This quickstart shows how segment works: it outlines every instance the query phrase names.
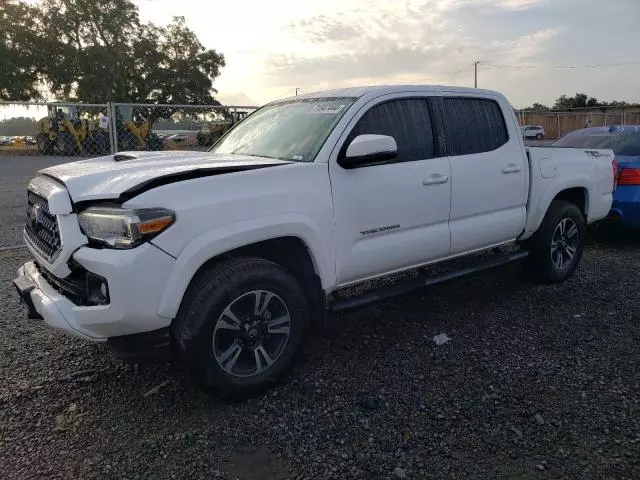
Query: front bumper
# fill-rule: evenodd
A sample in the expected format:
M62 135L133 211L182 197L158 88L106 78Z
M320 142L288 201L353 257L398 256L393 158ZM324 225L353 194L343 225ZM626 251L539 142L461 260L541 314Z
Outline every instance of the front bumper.
M113 250L82 247L73 254L73 260L89 271L108 280L110 301L108 305L90 306L80 306L75 304L52 286L40 272L34 262L28 262L19 269L14 284L25 304L30 318L42 318L51 327L76 337L95 342L105 342L112 337L120 337L163 329L170 325L172 319L158 316L160 299L175 260L170 256L151 244L145 244L130 250Z

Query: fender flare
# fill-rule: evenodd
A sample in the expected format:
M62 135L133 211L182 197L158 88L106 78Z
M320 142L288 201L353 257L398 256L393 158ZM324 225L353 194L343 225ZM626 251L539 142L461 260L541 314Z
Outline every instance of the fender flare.
M574 178L559 182L553 182L546 187L537 204L528 212L528 216L524 231L519 240L524 240L532 236L539 228L553 200L562 192L570 189L579 188L584 190L585 194L585 215L587 218L589 211L589 200L592 194L592 190L589 179L586 177Z
M297 237L307 246L314 268L324 288L335 283L335 270L330 267L330 252L325 251L322 242L313 225L306 216L296 214L269 216L225 225L208 231L190 241L182 250L177 257L164 289L157 314L166 318L175 318L185 293L196 272L208 261L226 252L263 241L283 237Z

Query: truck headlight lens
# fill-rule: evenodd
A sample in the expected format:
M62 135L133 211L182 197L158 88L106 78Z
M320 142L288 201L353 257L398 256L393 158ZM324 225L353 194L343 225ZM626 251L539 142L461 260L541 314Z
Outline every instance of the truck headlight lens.
M129 210L117 208L92 207L85 210L78 215L79 224L83 232L88 238L101 243L108 247L121 249L132 248L148 240L163 231L175 221L175 214L170 210L159 208Z

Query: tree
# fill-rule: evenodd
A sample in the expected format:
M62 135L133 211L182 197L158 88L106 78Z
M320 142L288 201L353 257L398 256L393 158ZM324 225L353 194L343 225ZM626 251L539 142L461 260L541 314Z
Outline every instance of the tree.
M37 132L37 122L34 118L28 117L15 117L7 119L0 120L0 135L12 136L31 135L35 135Z
M530 110L545 111L550 110L548 106L541 104L536 102L531 106L525 109L526 110Z
M203 46L193 31L188 28L183 17L174 17L171 23L165 26L141 23L136 5L129 0L111 0L107 2L96 2L92 0L42 0L35 7L13 0L0 0L9 6L0 13L0 28L5 27L4 51L0 49L0 70L6 66L5 75L15 79L16 86L9 89L1 85L12 85L0 76L0 85L3 98L13 99L38 98L42 93L35 88L41 84L59 100L90 103L117 102L148 103L186 103L215 104L213 82L225 64L224 55ZM19 65L20 56L16 54L24 50L26 54Z
M39 76L38 72L39 58L43 48L40 37L36 34L34 25L37 21L38 10L30 5L12 0L0 0L0 100L23 100L36 99L40 97L38 89Z
M583 93L577 93L572 97L568 97L565 95L563 95L557 99L554 104L553 108L558 110L578 108L595 107L600 105L597 99L589 96Z

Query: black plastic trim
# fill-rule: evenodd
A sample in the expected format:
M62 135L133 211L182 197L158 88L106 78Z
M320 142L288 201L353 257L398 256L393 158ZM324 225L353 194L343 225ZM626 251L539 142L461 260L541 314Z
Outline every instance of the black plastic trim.
M170 327L166 327L152 331L109 338L106 345L113 350L117 358L128 363L140 363L163 362L171 360L172 354L170 331Z
M378 302L433 285L441 283L502 265L522 260L528 256L528 252L524 251L520 251L515 253L498 256L469 267L464 268L426 277L420 277L402 283L384 287L358 295L338 300L331 306L330 311L337 313L365 307Z

